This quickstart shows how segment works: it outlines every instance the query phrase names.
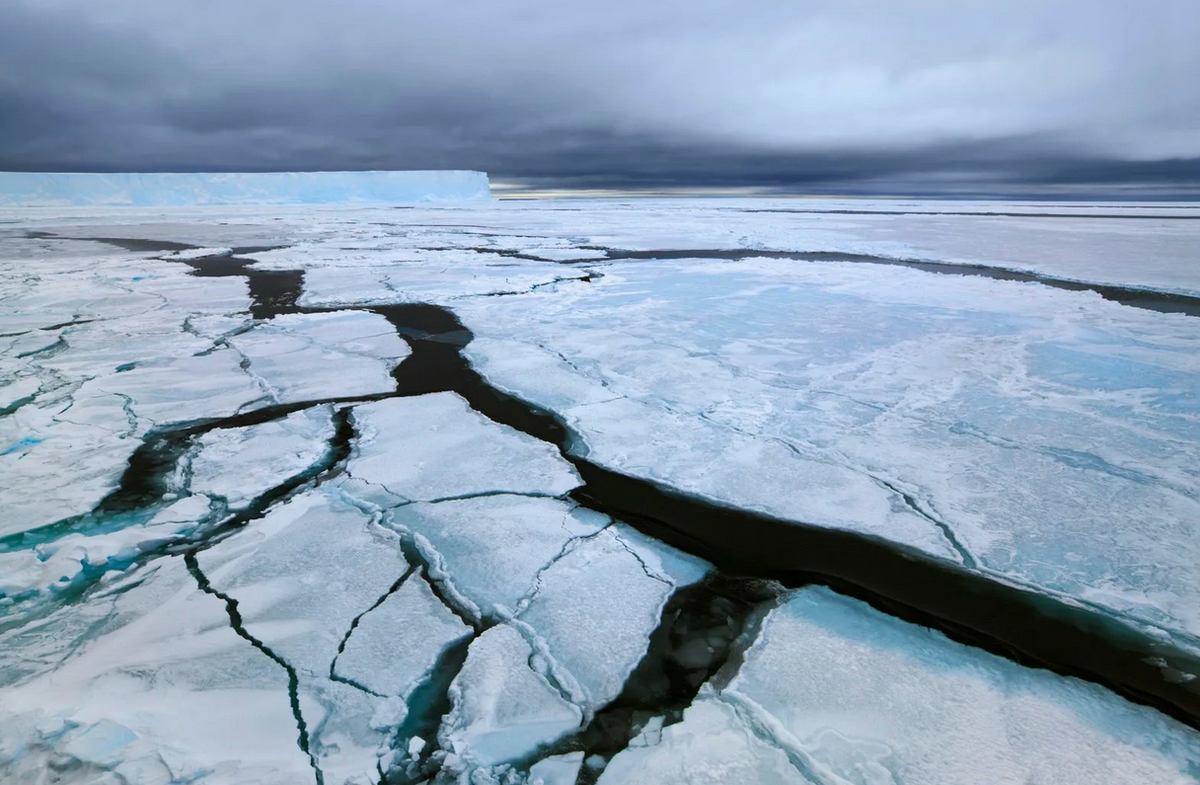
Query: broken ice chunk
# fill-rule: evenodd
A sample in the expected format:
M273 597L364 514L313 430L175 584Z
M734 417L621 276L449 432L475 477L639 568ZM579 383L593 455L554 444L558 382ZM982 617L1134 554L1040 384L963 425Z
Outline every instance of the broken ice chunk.
M801 590L769 616L744 665L722 695L770 732L776 743L832 781L960 785L965 782L1013 783L1052 782L1058 785L1193 783L1200 768L1200 733L1145 707L1131 704L1099 686L1020 665L946 639L942 634L885 615L864 604L819 587Z
M658 626L663 606L676 587L667 579L649 574L636 546L628 545L609 528L576 546L541 574L536 594L519 619L532 627L545 642L555 676L570 686L576 701L590 713L615 698L647 649L649 634Z
M191 460L191 491L224 498L231 511L243 508L258 496L314 465L329 448L327 443L334 433L329 407L315 407L290 414L281 419L243 428L212 430L197 439L197 452Z
M575 785L584 757L584 752L576 752L546 758L533 765L530 769L529 776L529 785Z
M362 616L336 662L335 674L353 681L380 695L407 697L419 681L436 664L441 653L459 640L471 634L472 630L454 615L433 593L424 579L415 573L408 577L400 588L385 599L381 605Z
M700 699L686 710L682 722L662 729L660 743L655 746L632 746L619 753L608 764L598 781L598 785L630 785L653 782L657 785L695 785L701 783L716 785L816 785L796 768L782 749L764 742L738 715L732 707L711 699ZM884 785L872 780L845 779L827 781L858 785Z
M579 708L564 700L548 682L528 667L533 651L519 632L509 625L499 625L488 630L472 643L465 663L449 689L453 706L439 733L441 747L478 766L488 766L519 758L577 728L583 718Z
M355 618L372 607L408 568L392 533L372 526L370 518L355 508L315 490L296 497L217 545L198 554L198 562L215 589L236 599L246 628L293 666L314 673L327 673L340 645Z
M403 719L403 702L389 706L389 699L371 696L354 687L319 677L301 678L299 687L302 710L310 731L310 752L315 756L324 776L325 785L376 785L379 781L380 759L392 753L388 743L396 727ZM387 716L381 723L375 720Z
M395 386L389 372L410 353L407 345L384 318L370 313L348 311L316 314L292 314L275 317L250 331L230 339L230 343L249 360L249 372L263 381L272 395L281 403L390 392Z
M440 393L407 398L391 399L355 407L353 416L360 435L347 471L360 480L380 485L404 499L424 501L492 492L562 495L581 484L577 474L552 446L505 426L499 425L470 409L462 398L452 393Z
M560 555L571 539L593 534L607 523L608 519L585 510L578 510L562 500L505 495L444 502L436 504L415 504L395 510L392 525L420 534L419 545L431 546L434 551L425 555L445 576L439 576L481 614L510 615L533 588L538 573Z

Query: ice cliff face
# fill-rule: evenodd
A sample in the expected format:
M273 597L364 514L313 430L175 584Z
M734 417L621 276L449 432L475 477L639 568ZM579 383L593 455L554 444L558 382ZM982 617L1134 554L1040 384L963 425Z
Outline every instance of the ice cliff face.
M175 173L44 173L0 172L0 206L154 206L245 205L366 204L480 201L490 199L489 180L484 172L466 171L368 171L358 172Z

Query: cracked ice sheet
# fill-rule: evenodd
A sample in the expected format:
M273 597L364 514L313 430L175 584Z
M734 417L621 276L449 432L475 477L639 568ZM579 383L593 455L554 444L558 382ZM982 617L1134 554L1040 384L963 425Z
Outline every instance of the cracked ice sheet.
M274 402L286 403L340 396L346 397L390 392L395 386L390 374L395 366L410 353L407 343L397 336L393 327L383 317L369 313L347 311L315 314L292 314L277 316L228 341L249 363L247 372L257 379Z
M436 570L436 575L477 618L490 617L509 618L534 589L539 576L576 538L593 535L610 522L607 517L560 500L501 495L428 504L411 504L395 510L388 525L416 534L418 546Z
M658 627L664 605L677 588L702 579L709 565L640 535L624 524L615 524L592 537L579 540L539 575L533 595L517 618L536 636L539 651L546 659L549 672L587 717L618 696L627 678L646 652L650 634Z
M945 639L941 634L879 613L865 604L822 588L802 589L770 613L738 673L718 697L733 706L779 748L786 750L815 781L888 785L905 782L939 785L984 782L1000 785L1042 782L1069 785L1158 783L1180 785L1200 780L1200 734L1152 709L1132 704L1096 685L1030 668Z
M198 563L215 589L236 599L246 628L295 668L311 674L327 674L353 619L370 609L406 571L408 566L399 549L395 534L375 525L371 517L320 490L298 495L226 539L198 554Z
M560 267L555 265L466 252L420 251L420 258L402 260L382 266L348 266L306 267L305 291L300 304L313 307L326 307L358 303L451 302L465 298L523 293L538 287L574 281L586 275L586 271Z
M487 630L471 644L463 667L450 686L451 708L438 733L440 746L454 757L444 763L450 772L464 771L476 767L487 767L529 755L541 745L551 742L580 726L583 716L578 706L564 700L545 678L529 667L535 653L524 637L512 625L502 624Z
M374 518L339 499L337 493L318 490L299 495L198 556L199 564L215 589L236 600L246 629L297 671L302 712L313 729L311 747L330 784L376 782L379 757L389 753L388 739L407 714L403 703L436 663L439 654L470 631L436 598L415 572L392 594L391 589L408 570L394 534L375 525Z
M681 722L661 729L658 740L632 744L610 761L599 778L598 785L632 785L651 782L660 785L827 785L825 780L807 778L794 766L783 750L761 739L730 705L708 698L700 698L686 709ZM885 785L868 780L861 785Z
M70 533L27 548L0 553L0 606L11 623L14 606L4 607L6 598L23 611L51 602L63 594L80 587L92 574L126 569L141 555L191 534L210 513L209 498L194 494L165 507L146 523L126 526L116 531L93 535Z
M0 776L7 781L42 781L49 759L64 767L57 782L81 784L100 781L102 772L113 771L132 785L190 782L218 785L252 782L285 785L313 780L309 762L297 745L297 726L289 707L286 673L232 631L223 602L200 591L179 556L160 560L89 598L87 603L68 606L33 628L5 633L0 649L5 675L0 694Z
M688 492L800 521L870 533L947 558L956 558L937 524L945 525L981 567L1051 593L1073 595L1140 625L1159 625L1184 641L1200 636L1200 476L1199 319L1136 310L1086 295L1035 285L946 276L868 265L751 260L647 263L614 268L591 287L492 301L465 301L457 309L478 338L465 349L473 364L499 387L562 414L583 439L577 450L603 465L665 482Z
M461 397L453 393L438 393L406 398L390 399L354 407L353 416L359 436L346 469L350 479L344 485L353 495L371 496L371 485L382 491L381 506L389 506L405 501L429 501L490 493L511 493L560 497L581 484L577 474L553 446L503 425L492 422L470 408Z
M21 299L21 314L35 316L47 327L54 319L84 320L71 326L21 336L0 356L0 373L20 373L23 385L38 384L37 397L0 420L0 468L9 480L0 491L0 502L6 510L0 536L31 530L90 511L115 486L140 437L153 426L174 421L231 414L263 393L241 370L236 355L228 350L213 351L213 342L188 333L183 326L191 313L245 309L245 282L219 281L211 288L172 265L154 267L119 259L101 273L94 270L50 276L38 283L39 296ZM46 351L33 351L31 340L39 338Z
M230 510L242 509L262 494L315 465L329 450L329 442L334 433L330 407L322 406L295 412L281 419L242 428L212 430L196 439L196 450L188 462L190 491L222 499Z
M456 757L446 763L448 770L466 772L519 759L579 726L582 719L615 698L646 651L650 634L658 627L664 604L676 588L701 580L711 565L652 540L620 523L601 528L608 520L556 500L497 496L469 500L406 506L397 510L394 524L415 532L444 589L504 619L516 608L516 620L492 628L471 644L466 664L450 690L454 707L439 732L442 747Z

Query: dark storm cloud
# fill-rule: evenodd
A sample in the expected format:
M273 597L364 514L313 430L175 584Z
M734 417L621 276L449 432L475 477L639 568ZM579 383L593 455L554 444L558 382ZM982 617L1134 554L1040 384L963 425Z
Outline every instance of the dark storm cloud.
M0 168L52 170L470 168L541 184L612 187L758 185L775 188L976 189L1088 183L1194 188L1200 180L1200 8L1194 1L1014 0L1006 4L940 1L834 0L618 0L588 5L536 0L349 0L337 3L312 0L106 0L8 0L0 5Z

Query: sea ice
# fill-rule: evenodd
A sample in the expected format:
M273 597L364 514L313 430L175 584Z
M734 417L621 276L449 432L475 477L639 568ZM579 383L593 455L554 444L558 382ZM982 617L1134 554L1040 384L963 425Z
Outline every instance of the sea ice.
M426 559L436 566L438 577L479 616L510 617L535 588L540 573L559 556L573 539L592 535L609 523L608 519L557 499L532 498L521 496L499 495L429 504L411 504L395 510L389 525L418 535L418 547L424 547Z
M577 728L583 719L579 708L563 699L544 677L532 670L529 665L533 652L523 636L513 627L505 624L490 628L471 644L466 661L450 689L452 707L439 732L441 746L463 760L452 762L451 767L470 765L487 766L519 758Z
M242 428L214 429L196 439L195 451L188 464L190 491L222 499L230 510L240 510L264 493L315 465L329 449L328 443L333 434L330 407L321 406L299 411L277 420Z
M380 486L400 500L427 501L498 492L561 496L580 484L576 473L552 446L510 428L495 424L469 408L464 400L451 392L408 398L392 399L354 407L354 420L360 435L346 469L349 475L362 481Z
M355 619L372 608L406 571L408 566L392 533L375 525L366 514L318 490L302 494L279 506L226 539L198 554L199 565L216 590L236 600L246 629L294 667L312 674L327 674Z
M551 671L588 715L618 696L625 681L646 651L649 634L658 626L662 610L676 586L670 577L650 570L639 547L621 538L619 529L612 527L581 541L539 575L536 592L519 619L536 633L551 661Z
M761 739L752 727L742 720L732 706L710 699L700 699L686 709L682 722L662 728L660 741L653 745L630 746L610 761L599 778L598 785L620 785L652 782L658 785L815 785L828 783L859 783L854 780L808 779L793 765L785 751ZM868 780L860 785L884 785Z
M4 649L8 662L23 649L30 649L28 662L43 661L41 669L0 687L0 771L7 780L41 782L51 761L65 783L99 782L103 771L114 771L133 783L187 782L224 783L260 782L282 785L312 780L311 765L297 745L297 725L289 706L286 673L232 630L224 602L199 590L180 557L166 557L114 585L108 594L94 595L87 604L69 606L40 626L41 635L6 635Z
M352 681L379 695L407 698L413 688L433 667L442 653L456 642L472 634L473 630L457 618L431 591L427 582L418 573L414 573L379 605L362 616L335 663L334 674Z
M1029 668L945 639L941 634L885 615L862 603L819 587L799 591L770 614L740 669L720 696L748 717L758 732L792 757L815 781L888 785L905 782L954 785L966 782L1012 783L1051 782L1063 785L1099 783L1194 783L1200 775L1200 734L1152 710L1128 703L1099 686Z
M466 301L456 308L478 338L464 349L474 366L498 387L561 414L578 436L571 449L599 464L728 504L814 525L871 534L1054 594L1075 596L1136 626L1157 625L1190 647L1200 640L1200 574L1194 570L1200 541L1200 403L1194 383L1200 369L1200 320L1145 312L1083 294L1030 284L947 276L881 266L748 258L739 262L679 261L615 265L595 284L549 294Z
M370 313L348 311L313 314L291 314L278 316L230 339L229 343L249 362L247 372L257 378L274 401L284 403L386 393L395 387L389 372L410 352L407 345L384 318Z

